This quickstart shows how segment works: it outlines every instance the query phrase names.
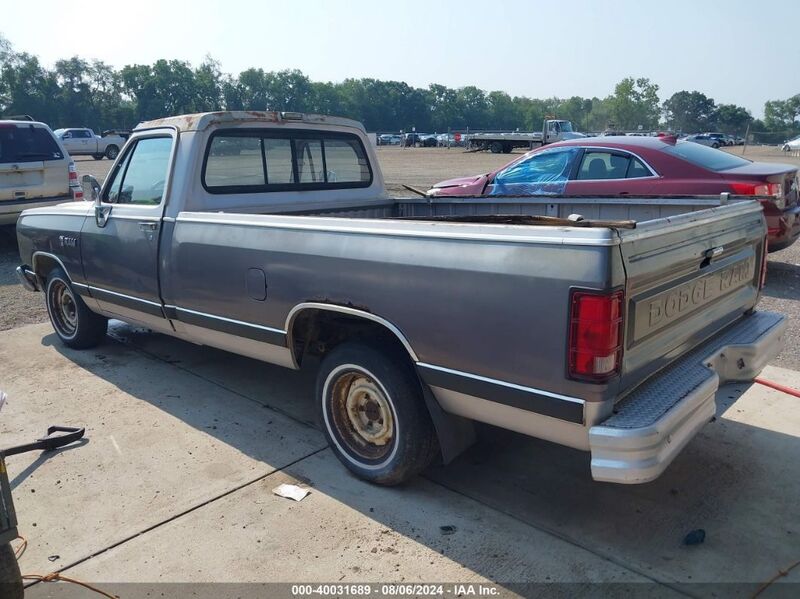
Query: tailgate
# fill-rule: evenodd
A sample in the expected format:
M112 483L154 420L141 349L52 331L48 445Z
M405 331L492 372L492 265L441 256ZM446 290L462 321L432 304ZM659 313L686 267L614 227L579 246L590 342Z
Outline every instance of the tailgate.
M636 229L620 232L622 257L626 274L626 309L621 389L630 389L651 374L665 366L750 310L758 300L761 261L765 246L766 227L761 207L757 202L748 201L642 223Z

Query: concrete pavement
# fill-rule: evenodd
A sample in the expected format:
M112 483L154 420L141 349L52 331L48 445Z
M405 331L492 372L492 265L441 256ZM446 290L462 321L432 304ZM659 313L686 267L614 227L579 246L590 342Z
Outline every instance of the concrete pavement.
M26 454L8 459L21 529L31 543L21 562L22 571L46 572L65 568L65 574L108 584L130 582L245 581L501 581L509 589L522 582L650 582L648 592L706 595L720 589L695 584L740 582L725 593L744 596L800 556L800 420L797 399L757 386L730 386L718 394L719 417L693 441L659 480L644 486L619 486L591 482L586 454L494 429L484 429L479 443L448 467L435 467L406 488L377 488L353 479L325 447L323 437L312 425L312 372L297 373L117 324L108 342L95 350L77 353L57 345L49 325L33 325L1 333L0 342L0 385L12 398L0 417L3 445L32 440L54 423L86 425L88 441L48 457ZM312 494L298 504L272 495L271 489L288 480L312 487ZM800 377L792 371L768 367L763 376L797 387ZM706 529L706 543L692 548L681 544L684 534L695 528ZM455 534L443 535L440 526L456 526ZM797 570L786 579L800 582Z

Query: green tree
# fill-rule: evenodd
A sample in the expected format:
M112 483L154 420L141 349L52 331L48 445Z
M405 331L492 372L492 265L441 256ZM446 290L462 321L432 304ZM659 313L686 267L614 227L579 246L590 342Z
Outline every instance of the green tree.
M716 107L713 99L698 91L678 91L663 103L663 109L666 123L669 128L678 132L696 132L711 129L714 118Z
M660 114L660 103L658 95L658 85L651 83L649 79L628 77L619 82L615 87L614 93L610 99L610 111L617 127L628 129L635 129L640 125L646 129L657 128Z
M713 116L713 120L716 124L715 128L725 133L743 135L745 132L749 123L753 120L751 113L743 107L732 104L719 104Z

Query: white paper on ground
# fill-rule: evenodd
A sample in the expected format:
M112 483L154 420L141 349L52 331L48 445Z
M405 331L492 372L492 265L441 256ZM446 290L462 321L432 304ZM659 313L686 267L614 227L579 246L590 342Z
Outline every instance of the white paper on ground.
M292 499L296 501L300 501L306 497L310 492L309 490L301 488L295 485L287 484L282 484L273 489L273 493L279 496Z

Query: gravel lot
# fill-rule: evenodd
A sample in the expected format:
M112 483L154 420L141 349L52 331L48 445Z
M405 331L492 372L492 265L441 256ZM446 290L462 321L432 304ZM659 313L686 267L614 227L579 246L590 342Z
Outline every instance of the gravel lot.
M478 153L465 153L459 149L403 149L395 147L380 147L378 154L388 189L392 195L409 195L403 184L425 189L437 181L458 176L487 172L509 161L512 157L504 154ZM762 309L778 311L790 317L789 343L773 364L800 371L800 242L789 248L770 255L766 290L760 305ZM46 321L47 315L40 297L30 294L17 284L13 270L19 263L13 227L0 227L0 331L32 323ZM775 147L754 147L746 149L745 156L753 160L794 163L800 166L800 159L787 156ZM80 174L92 174L102 181L111 165L109 160L96 161L90 158L76 158ZM741 154L742 147L730 149L732 153Z

